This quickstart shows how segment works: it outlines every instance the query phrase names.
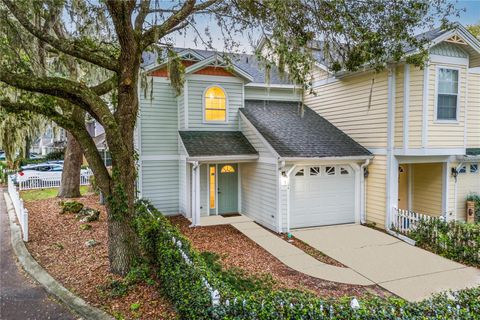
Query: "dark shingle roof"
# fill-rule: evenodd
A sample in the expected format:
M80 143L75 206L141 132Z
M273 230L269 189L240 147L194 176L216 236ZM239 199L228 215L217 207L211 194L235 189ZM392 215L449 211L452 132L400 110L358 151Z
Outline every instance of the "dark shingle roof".
M304 110L303 117L300 113L299 103L295 102L272 101L246 100L244 109L239 109L256 128L281 157L335 157L358 156L369 156L371 153L339 129L305 105Z
M190 157L203 156L218 156L241 155L254 155L258 154L257 152L244 135L238 131L180 131L179 133L187 152Z
M179 53L186 50L191 50L198 54L204 58L208 58L216 54L221 57L227 56L234 65L249 74L253 79L253 83L265 83L265 69L262 63L257 59L255 55L247 54L224 53L213 51L196 49L178 48L173 48ZM293 84L287 77L282 77L277 67L272 67L270 70L270 84ZM143 66L147 66L153 64L157 61L157 54L153 52L144 52L142 56L144 61Z

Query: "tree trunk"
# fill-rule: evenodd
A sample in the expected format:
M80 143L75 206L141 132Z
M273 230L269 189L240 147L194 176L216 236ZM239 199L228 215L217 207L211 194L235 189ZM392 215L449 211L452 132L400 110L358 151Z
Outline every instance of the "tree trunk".
M63 172L62 173L61 185L58 193L58 197L65 198L76 198L81 196L80 191L80 172L82 163L83 155L81 148L79 144L73 136L73 135L68 132L67 135L67 145L65 151Z
M30 140L31 140L29 136L27 136L25 140L25 152L24 150L25 156L24 154L24 159L29 159L30 157L30 152L31 144Z
M76 198L81 196L80 191L80 172L83 160L83 154L81 146L74 136L69 132L67 130L67 145L65 151L61 185L57 196L61 198ZM71 118L81 123L85 122L85 112L79 109L72 111Z
M135 163L131 154L125 153L117 155L112 155L112 193L106 197L106 203L108 218L109 252L110 270L114 273L125 275L129 272L135 260L139 257L138 250L138 239L134 227L136 194L135 196L136 173ZM121 166L117 161L121 160Z

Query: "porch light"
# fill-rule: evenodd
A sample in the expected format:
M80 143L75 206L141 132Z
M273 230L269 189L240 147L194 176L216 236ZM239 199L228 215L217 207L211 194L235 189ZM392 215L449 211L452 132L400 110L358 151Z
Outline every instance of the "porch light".
M451 173L455 180L456 181L457 181L458 171L456 168L452 167L451 169Z
M369 176L369 172L367 168L364 168L364 178L367 178Z

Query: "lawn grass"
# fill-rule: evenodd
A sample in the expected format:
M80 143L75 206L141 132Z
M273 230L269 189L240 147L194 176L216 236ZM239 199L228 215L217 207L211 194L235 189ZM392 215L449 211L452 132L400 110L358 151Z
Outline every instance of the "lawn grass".
M58 188L48 188L46 189L39 189L20 191L21 198L26 202L40 200L42 200L56 197L58 192ZM81 186L80 189L81 194L84 195L88 192L88 186Z

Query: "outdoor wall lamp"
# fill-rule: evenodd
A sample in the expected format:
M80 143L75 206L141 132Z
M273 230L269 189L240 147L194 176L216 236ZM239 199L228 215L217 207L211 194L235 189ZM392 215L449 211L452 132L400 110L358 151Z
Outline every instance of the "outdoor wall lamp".
M369 176L369 172L367 168L364 168L364 178L367 178Z
M456 181L457 181L458 171L456 168L452 167L451 169L451 173L455 180Z

